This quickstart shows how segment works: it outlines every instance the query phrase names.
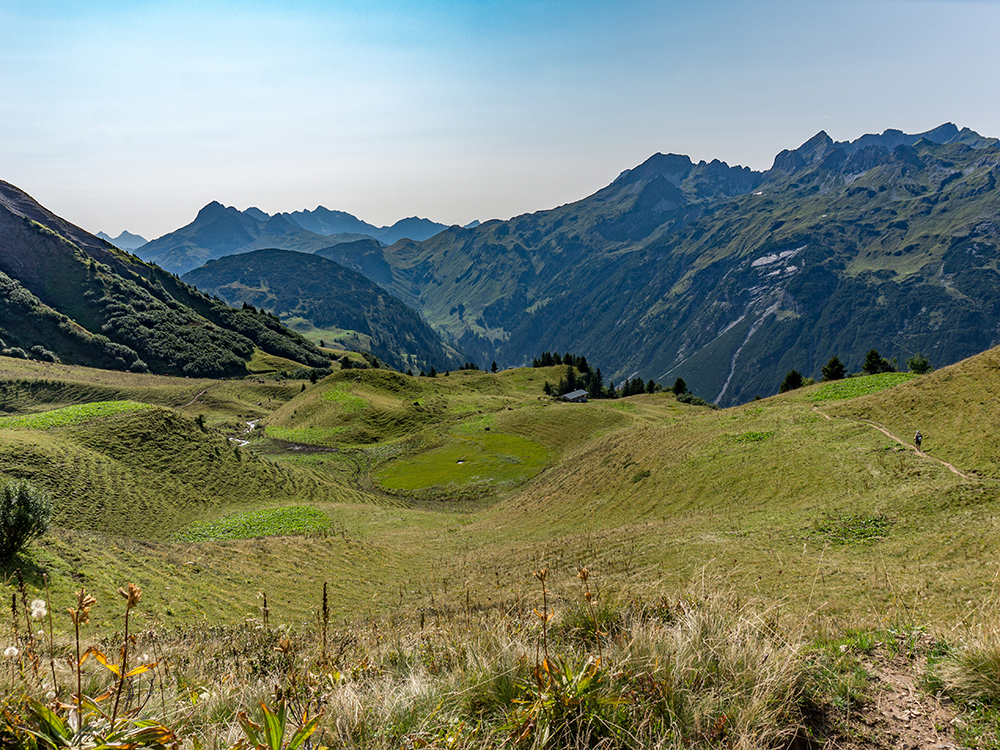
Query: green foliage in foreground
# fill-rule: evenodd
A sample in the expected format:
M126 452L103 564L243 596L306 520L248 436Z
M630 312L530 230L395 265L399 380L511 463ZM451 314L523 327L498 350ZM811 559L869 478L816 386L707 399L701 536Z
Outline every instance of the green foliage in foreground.
M43 534L48 528L52 512L51 500L42 492L27 482L19 481L0 485L0 562L10 560L30 540Z
M23 630L10 633L0 677L0 748L195 748L291 750L308 747L387 749L456 747L537 750L577 747L684 749L710 747L753 748L815 746L863 731L874 748L882 728L872 724L872 703L888 685L872 666L890 662L914 665L925 656L929 671L920 679L923 691L947 695L957 701L956 739L965 746L994 747L1000 726L997 633L991 628L961 644L936 642L910 624L874 629L836 628L817 637L806 634L815 624L707 584L651 596L593 594L580 568L585 588L563 596L543 588L522 600L453 608L443 604L417 613L398 610L392 618L334 625L326 611L326 587L316 593L317 615L310 625L272 627L265 599L258 617L228 628L206 623L182 629L136 628L116 662L92 646L84 659L62 658L47 669L51 655L73 649L73 641L55 642ZM91 643L114 643L121 635L87 623L92 610L108 609L108 600L96 600L80 589L71 615L85 614L77 630L76 653ZM142 618L147 602L139 589L130 585L136 596L132 618ZM71 723L76 685L82 685L81 721ZM118 694L114 707L91 696ZM69 600L67 594L50 602L58 610ZM915 691L908 702L918 708L922 697ZM939 727L942 741L951 738L947 727ZM550 570L535 574L544 585Z
M911 373L881 373L881 374L856 377L824 383L811 394L812 401L822 401L848 399L875 393L911 380L916 376Z
M194 523L173 536L174 541L197 542L243 539L270 536L287 536L321 531L330 527L330 519L320 511L310 506L291 506L236 513L210 522Z
M112 401L74 405L38 414L20 416L0 417L0 429L9 428L20 428L44 430L71 425L81 424L95 420L105 418L132 411L154 408L153 405L126 400L127 401Z
M82 663L60 660L56 701L48 712L39 710L48 672L29 665L48 662L49 642L22 634L8 659L20 668L0 670L0 691L9 696L0 713L0 747L31 747L32 737L55 737L54 747L69 747L71 694L82 681L84 725L112 732L155 727L155 732L131 738L130 747L153 747L167 739L198 747L229 748L239 729L254 747L291 750L312 736L313 747L376 748L425 747L501 748L634 747L686 748L713 745L784 747L799 733L810 699L810 668L793 633L778 632L764 615L730 596L673 596L656 601L627 599L611 603L589 599L564 621L552 621L552 599L540 599L535 610L503 606L457 612L438 608L432 617L452 625L410 628L394 620L337 632L323 613L307 629L271 628L264 610L261 619L227 628L206 624L185 630L160 632L138 627L128 650L137 666L126 673L102 654ZM109 718L90 696L112 691L122 684L122 723ZM85 643L98 641L103 635L87 627L82 634ZM106 602L89 600L87 608L107 609ZM296 708L285 716L284 701ZM142 615L144 599L133 617Z

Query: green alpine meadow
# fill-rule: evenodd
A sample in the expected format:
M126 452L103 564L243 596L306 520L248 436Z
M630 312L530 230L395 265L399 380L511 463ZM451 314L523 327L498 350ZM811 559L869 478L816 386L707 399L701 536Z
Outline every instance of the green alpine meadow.
M913 137L894 130L839 144L824 134L778 155L768 172L657 154L587 199L545 211L465 228L403 224L432 234L414 240L325 209L272 216L210 204L190 227L154 241L158 259L124 251L60 218L13 185L0 183L0 746L33 750L417 748L787 748L1000 747L1000 349L997 345L997 141L947 124ZM227 236L233 254L208 245Z

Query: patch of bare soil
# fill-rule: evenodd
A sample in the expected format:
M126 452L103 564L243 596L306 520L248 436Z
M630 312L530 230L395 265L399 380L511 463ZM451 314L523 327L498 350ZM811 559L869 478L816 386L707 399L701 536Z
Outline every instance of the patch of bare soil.
M924 636L916 643L880 644L871 655L861 660L872 679L868 691L869 701L846 717L839 717L837 735L824 747L850 750L886 750L947 749L959 747L952 722L956 715L948 698L928 694L919 688L919 680L926 667L925 655L931 647L931 638Z

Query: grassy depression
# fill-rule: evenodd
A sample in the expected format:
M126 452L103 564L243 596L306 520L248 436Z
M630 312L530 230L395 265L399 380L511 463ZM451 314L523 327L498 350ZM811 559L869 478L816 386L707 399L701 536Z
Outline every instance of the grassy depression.
M22 416L0 417L0 429L20 428L38 430L46 430L89 422L133 411L152 408L150 405L131 401L110 401L75 405L40 413Z
M181 531L174 534L172 539L177 541L196 542L230 540L272 536L288 536L311 533L328 529L330 525L330 519L320 511L310 506L291 506L230 514L214 521L191 524Z
M450 488L464 488L472 486L496 488L520 483L541 471L548 462L548 454L543 447L524 438L500 434L486 434L477 436L457 437L444 445L404 459L397 459L374 476L386 488L397 491L414 491L435 488L445 491Z

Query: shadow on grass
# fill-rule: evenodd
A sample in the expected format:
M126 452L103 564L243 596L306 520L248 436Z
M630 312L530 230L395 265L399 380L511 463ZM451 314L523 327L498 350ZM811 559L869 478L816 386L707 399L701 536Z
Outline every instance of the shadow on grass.
M44 589L45 583L42 575L49 573L47 568L38 564L26 551L22 550L11 558L5 561L0 562L0 577L4 582L13 586L17 586L17 575L19 570L26 584L38 590Z

